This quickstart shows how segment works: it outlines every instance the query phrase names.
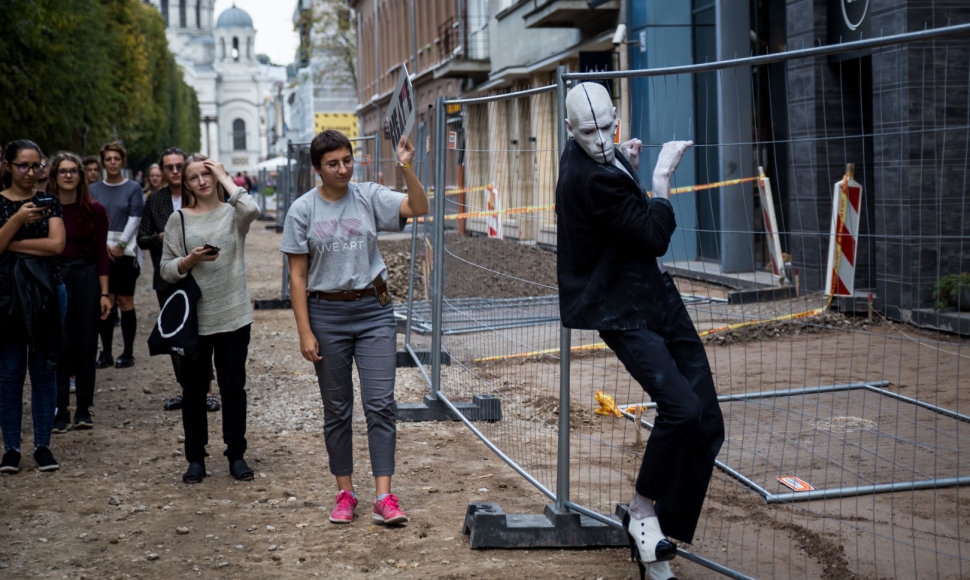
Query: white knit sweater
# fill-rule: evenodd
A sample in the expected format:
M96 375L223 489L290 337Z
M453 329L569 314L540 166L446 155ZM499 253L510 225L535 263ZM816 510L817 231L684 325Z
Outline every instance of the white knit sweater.
M187 275L178 273L178 261L187 254L184 248L192 249L208 243L220 248L219 256L214 262L199 262L190 270L201 290L202 295L198 303L198 320L200 336L233 331L253 322L252 308L246 280L245 261L245 239L251 224L260 214L258 206L244 188L238 188L225 205L201 215L194 215L183 211L185 222L185 245L179 212L173 212L166 225L163 251L160 266L162 279L173 284Z

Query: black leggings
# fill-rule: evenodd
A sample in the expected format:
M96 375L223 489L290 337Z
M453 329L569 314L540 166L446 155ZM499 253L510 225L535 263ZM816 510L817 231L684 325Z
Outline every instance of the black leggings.
M65 259L60 262L63 277L67 290L67 310L65 316L66 343L59 359L57 370L57 407L60 415L66 413L70 403L70 376L75 375L76 391L76 409L87 410L93 403L95 380L95 363L100 316L100 286L95 262L79 259Z

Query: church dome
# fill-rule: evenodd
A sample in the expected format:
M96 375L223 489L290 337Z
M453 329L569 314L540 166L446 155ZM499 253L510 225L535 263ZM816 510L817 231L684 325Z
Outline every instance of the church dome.
M218 18L216 24L216 28L253 28L253 23L249 14L245 11L234 5L222 13Z

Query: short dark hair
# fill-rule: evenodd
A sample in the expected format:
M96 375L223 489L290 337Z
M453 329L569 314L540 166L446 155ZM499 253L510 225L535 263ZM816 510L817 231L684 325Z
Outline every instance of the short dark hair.
M99 156L91 154L83 157L82 162L82 168L93 163L98 164L99 168L101 164Z
M182 150L178 147L174 146L166 149L161 153L158 164L160 168L164 165L163 160L165 156L176 154L177 155L181 155L184 164L184 162L188 155Z
M127 152L123 146L116 142L109 142L104 144L101 148L100 153L100 158L103 163L103 161L105 156L109 151L113 151L119 154L122 158L122 163L126 162L127 158Z
M346 148L353 156L353 147L349 139L340 131L333 129L328 129L317 134L313 139L311 143L310 152L311 163L315 168L319 167L321 160L326 153Z

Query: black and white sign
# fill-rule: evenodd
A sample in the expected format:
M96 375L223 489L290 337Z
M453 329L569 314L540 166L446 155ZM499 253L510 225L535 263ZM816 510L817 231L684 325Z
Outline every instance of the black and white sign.
M386 121L392 146L396 148L402 135L410 136L416 117L416 100L406 65L402 65L401 72L390 100Z

